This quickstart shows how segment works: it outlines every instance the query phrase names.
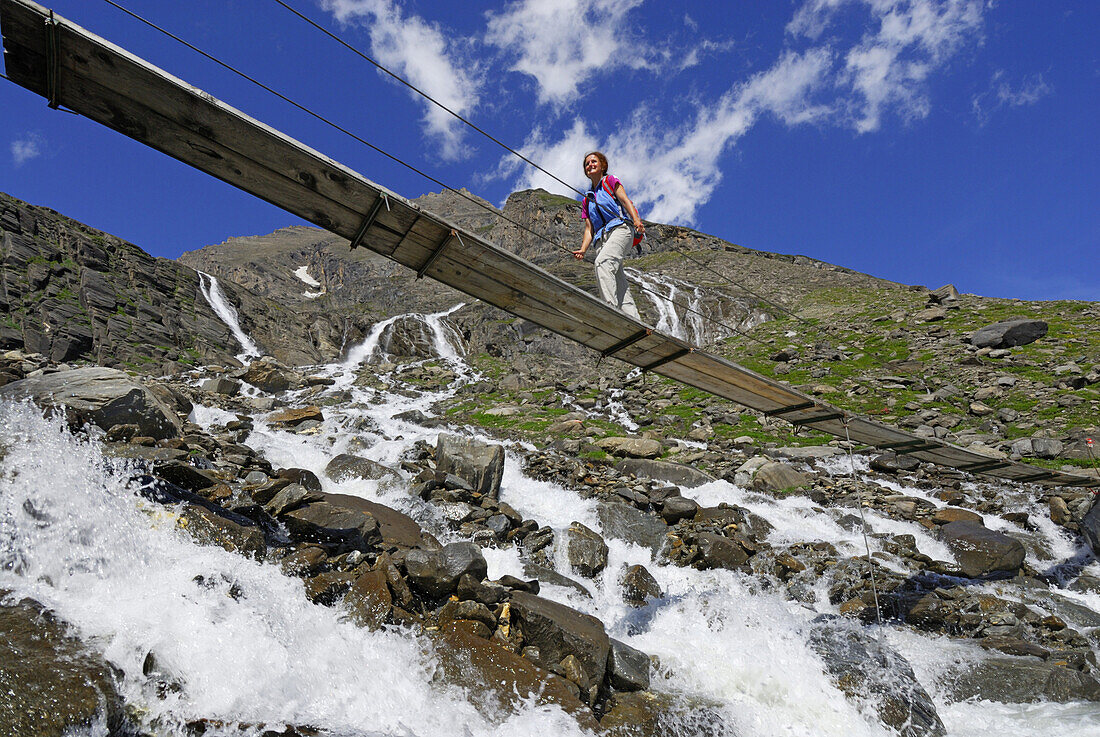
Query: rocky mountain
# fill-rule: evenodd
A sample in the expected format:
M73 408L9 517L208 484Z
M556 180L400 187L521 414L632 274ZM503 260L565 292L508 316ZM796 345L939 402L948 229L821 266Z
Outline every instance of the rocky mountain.
M241 349L226 326L202 296L199 276L194 270L169 259L154 258L135 245L67 218L47 208L30 205L0 193L0 306L4 314L0 329L0 347L21 349L42 354L56 362L81 361L151 373L171 373L199 363L230 360ZM294 364L321 360L323 346L329 355L336 349L310 333L311 322L287 319L293 312L286 306L228 282L222 288L237 306L247 329L268 352Z

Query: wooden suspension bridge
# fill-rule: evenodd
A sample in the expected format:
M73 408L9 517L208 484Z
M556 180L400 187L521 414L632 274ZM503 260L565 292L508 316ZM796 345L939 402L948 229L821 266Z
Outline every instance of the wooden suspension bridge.
M0 31L3 37L5 72L12 81L46 98L51 107L64 107L160 151L351 241L352 247L363 246L417 272L580 343L599 353L700 389L777 418L880 449L964 471L1020 482L1100 488L1100 479L994 458L933 438L920 437L818 401L808 395L637 322L596 297L556 277L508 251L454 225L342 165L29 0L0 0Z

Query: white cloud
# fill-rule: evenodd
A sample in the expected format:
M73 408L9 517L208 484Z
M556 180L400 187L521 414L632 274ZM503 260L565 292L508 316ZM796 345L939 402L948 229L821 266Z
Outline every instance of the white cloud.
M480 89L476 76L464 70L456 59L456 52L442 29L414 15L407 15L391 0L322 0L321 5L341 23L362 23L369 33L372 54L376 60L457 113L467 116L477 105ZM464 125L450 114L410 91L417 100L423 100L425 129L440 142L442 156L449 161L463 158L467 153L463 145Z
M786 53L774 66L727 92L716 105L700 106L695 121L671 132L664 130L654 114L643 106L619 129L600 141L579 119L556 141L548 140L541 130L527 140L522 153L552 171L572 173L567 178L586 184L580 169L583 154L596 147L607 153L612 172L624 180L628 193L647 218L664 222L692 222L698 207L707 202L722 178L719 160L724 151L746 133L761 115L771 113L789 125L813 122L830 114L830 109L812 102L812 95L825 79L831 61L827 51L816 49L804 54ZM538 186L562 194L573 193L544 175L523 171L518 187ZM500 170L504 174L519 168L505 157Z
M994 113L1002 109L1035 105L1039 100L1053 92L1053 88L1046 82L1041 74L1028 75L1015 87L1005 79L1006 73L1002 70L996 70L993 75L989 87L986 91L975 96L972 101L972 108L982 125L988 122Z
M860 42L846 52L844 68L838 75L837 84L854 94L848 101L851 123L859 133L879 130L884 115L892 110L904 119L924 118L931 111L926 82L931 73L946 63L966 42L980 34L984 6L981 0L808 0L797 12L787 28L792 35L818 39L835 20L839 10L846 6L858 6L869 13L872 29L865 32Z
M41 135L34 133L29 133L24 136L11 142L10 148L14 165L18 167L42 154L45 142Z
M536 81L538 102L561 108L582 96L584 87L596 73L625 69L649 68L653 63L643 54L644 45L634 40L629 18L643 0L521 0L502 12L489 14L486 42L502 49L505 55L513 59L510 69L531 76Z

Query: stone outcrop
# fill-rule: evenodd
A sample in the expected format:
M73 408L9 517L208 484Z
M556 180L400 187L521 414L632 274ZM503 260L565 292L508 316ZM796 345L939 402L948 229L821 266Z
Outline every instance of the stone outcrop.
M973 333L970 337L970 343L976 347L1009 348L1029 344L1045 336L1048 331L1048 325L1044 321L1025 318L1020 318L1000 322L986 326Z
M181 419L147 388L129 377L125 372L104 367L91 367L38 375L0 387L0 397L12 399L31 398L38 406L63 408L77 426L89 422L107 431L117 425L134 425L136 434L157 439L175 437L180 433Z
M503 446L484 443L473 439L445 433L440 433L436 450L436 462L438 471L445 474L451 473L467 481L475 492L494 498L498 496L504 469L505 458Z

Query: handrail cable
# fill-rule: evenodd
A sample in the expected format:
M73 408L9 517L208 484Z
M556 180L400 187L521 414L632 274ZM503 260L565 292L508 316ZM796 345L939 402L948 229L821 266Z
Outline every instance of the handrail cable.
M387 158L445 189L494 214L538 239L572 255L572 250L535 231L480 201L472 195L450 186L435 177L364 139L351 131L292 99L226 62L203 50L112 0L102 0L106 3L185 46L216 64L246 80L310 116L330 126ZM707 315L685 303L680 303L670 300L675 305L731 332L766 346L765 341ZM661 295L639 284L638 288L663 299Z

